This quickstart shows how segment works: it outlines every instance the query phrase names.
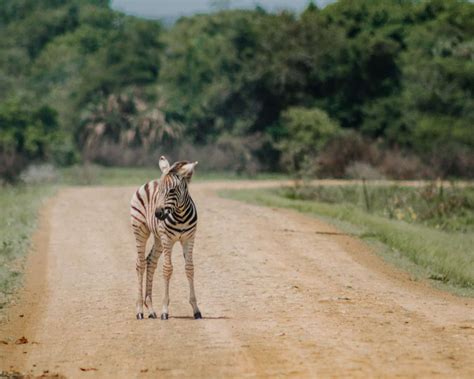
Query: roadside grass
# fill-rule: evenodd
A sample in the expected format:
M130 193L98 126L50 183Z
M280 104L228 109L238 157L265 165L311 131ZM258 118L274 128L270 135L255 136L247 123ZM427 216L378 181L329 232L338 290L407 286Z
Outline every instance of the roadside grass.
M428 182L417 187L405 187L398 184L376 184L363 182L358 185L352 184L337 186L312 185L302 184L281 189L278 193L286 198L298 200L311 200L324 203L337 204L351 204L370 213L382 216L386 218L400 220L415 224L421 224L442 230L451 231L469 232L474 231L474 187L469 185L459 186L454 182L448 184L444 183Z
M31 243L31 235L36 226L38 210L46 198L54 194L56 186L49 184L34 185L0 186L0 207L1 211L0 224L0 311L8 302L10 297L14 292L14 290L20 282L26 255Z
M302 200L288 197L288 192L292 189L276 189L226 190L220 191L221 196L254 204L274 207L289 208L321 218L346 232L369 242L384 259L411 273L413 278L417 280L423 278L430 279L435 286L443 288L464 296L474 296L474 233L467 220L468 231L441 230L430 224L416 223L410 223L402 219L390 218L382 212L368 211L359 203L349 196L345 201L335 202L326 202L319 200ZM334 187L330 187L330 191L334 191Z

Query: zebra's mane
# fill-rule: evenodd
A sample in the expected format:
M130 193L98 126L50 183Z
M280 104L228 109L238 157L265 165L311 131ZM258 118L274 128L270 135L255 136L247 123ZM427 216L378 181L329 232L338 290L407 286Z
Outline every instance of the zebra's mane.
M179 170L185 165L190 163L192 162L186 161L177 161L172 165L168 171L168 174L171 173L179 174Z
M189 183L189 180L190 182L192 176L192 172L191 172L184 174L182 171L183 167L192 163L193 162L187 161L176 161L162 176L162 180L166 181L165 182L170 180L171 179L166 179L174 176L180 178L185 179L185 181Z

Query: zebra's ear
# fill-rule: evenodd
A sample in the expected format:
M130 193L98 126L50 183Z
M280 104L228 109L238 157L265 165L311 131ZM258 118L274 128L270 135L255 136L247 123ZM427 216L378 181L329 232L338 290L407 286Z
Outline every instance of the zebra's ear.
M169 161L163 156L161 156L159 160L159 164L160 170L164 173L169 170L170 166Z
M187 162L180 167L178 168L177 172L178 174L189 182L191 179L194 172L194 170L195 166L199 163L196 161L194 162Z

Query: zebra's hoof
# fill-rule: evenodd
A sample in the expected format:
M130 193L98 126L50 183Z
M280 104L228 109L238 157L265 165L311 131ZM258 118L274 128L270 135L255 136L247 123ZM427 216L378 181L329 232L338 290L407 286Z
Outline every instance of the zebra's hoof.
M162 313L161 316L161 320L168 320L168 314L166 313Z
M157 319L157 316L155 312L153 312L149 314L149 318L153 319Z
M140 320L144 318L144 317L143 313L137 313L136 316L137 319Z
M199 311L194 314L194 319L202 319L201 311L200 313Z

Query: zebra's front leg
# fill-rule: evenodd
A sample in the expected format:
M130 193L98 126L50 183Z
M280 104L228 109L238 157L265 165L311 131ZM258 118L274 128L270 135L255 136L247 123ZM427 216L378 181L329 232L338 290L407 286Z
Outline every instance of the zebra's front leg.
M159 258L162 252L161 242L160 242L159 238L155 238L154 244L149 254L146 259L146 281L145 304L149 313L149 318L157 318L156 312L154 310L152 304L152 295L153 279L154 273L156 269Z
M172 248L174 243L170 240L166 239L163 243L163 253L164 257L163 266L164 290L163 304L162 309L161 320L167 320L169 316L169 312L168 308L169 304L169 288L171 276L172 276L173 268L171 256L172 252Z
M195 319L201 319L202 317L201 313L198 307L195 293L194 282L194 269L192 253L193 253L194 238L182 243L184 259L185 259L185 270L187 278L189 283L190 291L190 296L189 301L193 309L193 314Z
M136 319L143 319L143 277L146 266L145 252L146 246L146 242L149 236L149 232L138 229L135 233L137 253L136 269L138 282L137 294L136 311Z

